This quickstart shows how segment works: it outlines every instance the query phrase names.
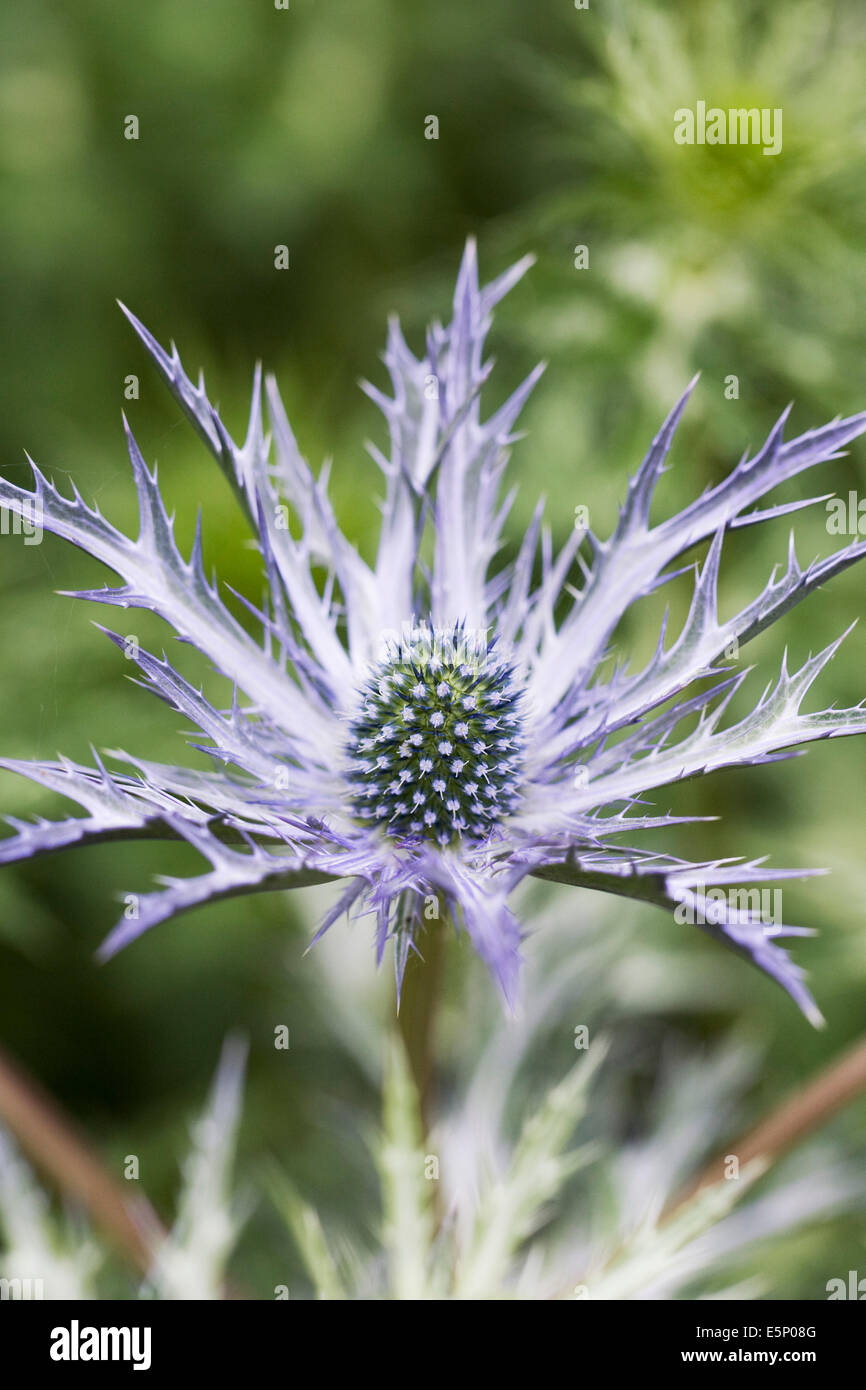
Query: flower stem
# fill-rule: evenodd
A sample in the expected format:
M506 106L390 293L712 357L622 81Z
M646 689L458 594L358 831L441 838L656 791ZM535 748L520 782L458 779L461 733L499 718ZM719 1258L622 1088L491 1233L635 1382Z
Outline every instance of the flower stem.
M741 1168L757 1157L775 1161L791 1148L818 1129L839 1110L866 1090L866 1037L862 1039L736 1141L728 1145L724 1154L716 1156L706 1167L701 1174L677 1195L667 1211L669 1216L701 1190L722 1180L728 1155L736 1155Z
M0 1050L0 1115L23 1149L38 1166L52 1177L62 1192L81 1203L95 1225L101 1228L128 1261L144 1273L150 1268L155 1243L165 1234L155 1212L143 1195L129 1192L110 1174L53 1100Z
M432 920L418 944L420 955L411 954L407 964L399 1003L398 1024L418 1096L423 1132L427 1135L435 1094L435 1021L444 965L445 925L441 920Z

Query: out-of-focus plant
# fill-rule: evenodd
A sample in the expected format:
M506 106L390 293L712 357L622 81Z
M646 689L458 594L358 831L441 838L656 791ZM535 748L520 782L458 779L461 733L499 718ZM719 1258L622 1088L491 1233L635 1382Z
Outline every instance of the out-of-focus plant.
M169 1232L160 1233L153 1222L143 1225L142 1234L151 1251L147 1275L138 1296L165 1299L215 1299L223 1295L225 1270L242 1220L243 1203L235 1199L232 1171L242 1095L245 1048L236 1038L226 1042L208 1105L192 1131L192 1144L184 1165L175 1220ZM95 1298L106 1294L97 1277L104 1273L111 1292L124 1293L118 1270L111 1271L111 1251L83 1223L57 1220L48 1199L7 1134L0 1129L0 1229L2 1233L0 1275L5 1281L2 1297L51 1300Z
M801 1277L814 1297L823 1297L825 1277L790 1266L798 1232L842 1211L862 1211L864 1190L854 1162L840 1162L815 1140L781 1164L771 1152L743 1163L713 1164L696 1187L691 1181L712 1151L735 1142L744 1119L743 1095L760 1068L761 1046L743 1037L700 1049L673 1037L650 1068L642 1054L640 1012L656 993L662 1008L686 1002L690 987L687 974L677 980L679 954L669 970L657 973L658 957L607 910L583 915L579 936L560 906L536 897L534 918L540 929L527 970L525 1002L520 1018L503 1024L479 997L453 1004L443 1019L443 1061L448 1093L430 1130L425 1133L402 1053L392 1049L385 1072L383 1126L370 1142L381 1181L381 1242L370 1247L346 1230L330 1231L328 1220L274 1172L270 1187L304 1258L310 1286L318 1297L593 1299L790 1296ZM332 948L324 956L331 983L350 985L353 964ZM562 1058L560 1081L549 1090L550 1058ZM369 1063L372 1043L355 1035L354 1044ZM809 1257L821 1269L820 1238Z
M625 383L645 403L674 389L697 357L718 380L737 373L745 410L777 388L808 402L859 389L860 313L866 280L862 248L866 225L866 104L860 59L864 21L858 6L799 0L782 8L750 3L735 10L721 0L696 5L649 3L606 6L603 20L580 12L571 17L560 57L523 56L539 103L552 113L558 130L552 145L558 189L538 199L524 223L551 248L543 263L550 278L535 317L546 341L583 360L592 385L592 407L608 430L617 423L611 407ZM758 144L675 143L675 111L705 107L781 110L782 149L772 157ZM588 273L573 268L571 243L588 244Z
M243 1054L237 1042L227 1046L206 1114L196 1126L171 1233L153 1244L153 1260L143 1285L129 1281L80 1221L65 1235L26 1167L6 1140L0 1188L0 1222L4 1231L3 1277L43 1279L42 1297L93 1297L110 1287L115 1296L195 1299L225 1296L244 1215L270 1208L279 1219L270 1237L278 1248L268 1267L291 1267L288 1245L300 1254L306 1274L267 1287L257 1272L234 1295L256 1298L532 1300L790 1296L798 1278L811 1280L811 1297L822 1298L834 1268L822 1265L821 1224L832 1215L861 1213L866 1193L855 1165L829 1156L814 1138L801 1153L776 1166L772 1152L738 1167L730 1158L690 1193L689 1182L720 1143L730 1144L744 1118L743 1096L760 1062L760 1048L742 1039L699 1050L677 1039L642 1102L634 1103L646 1070L627 1002L612 1005L610 960L629 955L631 933L605 913L588 920L576 953L571 924L544 903L544 946L529 970L523 1015L510 1023L483 1003L456 1028L445 1025L447 1089L428 1132L422 1126L419 1099L401 1043L393 1040L385 1050L382 1125L368 1136L370 1158L379 1176L380 1206L355 1212L352 1229L335 1228L332 1216L296 1189L278 1155L243 1177L244 1199L238 1203L231 1175L238 1123ZM537 1079L555 1053L564 1059L559 1082L545 1093ZM381 1058L381 1043L355 1036L360 1061ZM796 1269L797 1241L812 1232L808 1270ZM617 1025L605 1042L596 1023L618 1013ZM365 988L356 978L357 1005ZM328 969L341 968L331 951Z
M2 1232L0 1251L0 1282L4 1298L86 1299L94 1296L94 1277L103 1257L95 1240L77 1224L58 1220L52 1213L48 1196L41 1188L8 1134L0 1128L0 1228Z

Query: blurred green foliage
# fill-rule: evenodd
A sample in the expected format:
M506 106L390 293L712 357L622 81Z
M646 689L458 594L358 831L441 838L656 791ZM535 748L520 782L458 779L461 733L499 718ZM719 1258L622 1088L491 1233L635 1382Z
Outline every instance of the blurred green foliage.
M156 381L112 301L121 296L164 342L174 336L190 371L200 361L231 428L241 429L254 359L277 371L301 446L314 465L332 454L334 501L363 549L375 539L374 472L362 444L382 426L354 383L377 368L386 312L398 310L412 341L445 305L465 235L475 233L487 276L529 249L539 264L502 309L492 340L500 364L492 404L541 356L548 360L512 464L520 488L510 543L543 491L556 538L565 537L579 502L606 535L627 478L666 411L695 369L703 372L659 505L682 505L762 439L788 399L799 429L866 405L862 303L866 302L866 96L861 70L866 19L858 2L592 4L394 0L294 0L286 12L266 2L113 6L109 0L37 0L0 11L0 271L4 312L0 459L8 476L25 478L24 447L58 480L67 474L113 519L128 524L134 509L118 414L126 406L146 457L156 460L183 539L204 507L206 555L226 582L257 595L257 562L228 490ZM0 1009L2 1041L81 1119L114 1163L139 1152L156 1202L171 1191L178 1128L207 1081L225 1031L240 1025L253 1040L243 1151L279 1150L306 1197L351 1213L375 1187L358 1139L358 1115L376 1112L376 1083L347 1052L315 963L301 958L319 898L270 898L213 908L159 929L105 969L91 955L116 915L115 894L146 886L152 873L193 870L182 848L98 848L0 875ZM724 817L722 823L683 830L683 853L771 855L776 863L825 864L833 875L785 890L787 919L819 927L818 939L796 945L830 1025L816 1036L769 982L695 938L693 1003L641 1000L629 1037L651 1060L672 1032L707 1039L737 1023L761 1038L768 1060L752 1099L756 1115L858 1033L866 988L862 790L866 748L841 739L789 764L701 781L670 792L671 806ZM51 593L103 581L96 565L47 537L40 547L0 539L0 722L4 755L87 758L89 742L170 760L184 756L172 714L126 682L122 659L88 621L104 615ZM672 112L701 98L715 105L784 108L784 151L675 145ZM863 612L863 578L854 568L754 647L757 687L774 675L785 639L799 660ZM729 544L722 601L739 606L785 557L786 527L782 522ZM817 698L851 704L865 695L862 628L834 660ZM846 493L862 485L863 445L826 469L813 491ZM663 966L684 961L677 927L646 908L640 918ZM832 549L821 504L796 520L801 561ZM27 782L2 775L2 806L12 814L56 813ZM653 642L660 604L647 603L620 637L641 652ZM862 1260L863 1233L839 1223L840 1269ZM455 949L448 984L458 1000L478 967ZM862 1106L834 1130L840 1145L866 1140ZM248 1259L259 1258L270 1237L263 1217L250 1225ZM136 613L133 629L150 645L166 640L155 621ZM290 1062L270 1044L277 1024L292 1028ZM274 270L275 245L290 247L291 269ZM140 375L140 399L123 400L128 374ZM427 115L439 116L439 140L423 138ZM589 247L589 269L574 269L575 246ZM139 117L139 140L123 138L128 115ZM724 397L728 375L739 378L739 399ZM581 900L568 901L580 934ZM689 583L671 601L681 613Z

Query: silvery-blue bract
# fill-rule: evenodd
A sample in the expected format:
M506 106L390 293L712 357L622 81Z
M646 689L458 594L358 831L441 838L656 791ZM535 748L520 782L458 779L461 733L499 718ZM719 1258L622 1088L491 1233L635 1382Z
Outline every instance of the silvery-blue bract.
M72 541L108 566L123 582L77 596L156 612L236 686L231 709L217 709L163 657L135 651L144 683L198 728L215 770L204 772L116 754L132 771L8 758L1 763L80 803L87 815L54 822L12 822L14 833L0 843L0 860L8 862L64 847L139 835L183 838L209 861L208 873L166 881L109 935L101 953L107 957L151 926L190 908L234 895L342 880L321 932L345 912L373 914L379 958L392 938L399 982L410 950L423 950L425 904L444 903L511 999L517 984L522 930L508 903L516 886L530 874L694 912L701 929L753 961L781 984L814 1022L821 1019L797 968L775 939L803 931L763 919L754 910L705 899L709 889L803 876L802 872L720 860L700 864L622 844L623 833L675 826L678 817L646 814L647 792L716 769L770 761L809 740L866 731L863 707L800 714L803 698L838 646L836 641L791 674L785 665L749 714L725 726L725 707L745 676L717 663L736 641L740 647L866 550L860 541L803 570L790 546L786 566L743 611L721 624L715 597L724 532L779 516L805 503L753 507L772 487L830 458L866 427L863 413L784 442L782 418L760 451L672 518L650 526L651 503L688 391L666 419L629 487L615 531L606 541L575 531L555 554L538 510L512 564L496 564L510 498L501 499L500 484L516 419L540 373L537 368L497 412L484 420L479 396L490 369L481 355L493 307L526 271L529 258L479 289L474 245L468 245L457 282L452 323L430 328L424 357L416 359L392 321L385 356L394 396L365 387L389 423L390 452L371 451L384 477L381 536L375 560L366 560L345 538L329 503L326 476L314 477L298 449L273 380L266 383L270 433L264 434L260 373L256 373L247 439L234 442L205 394L132 315L128 315L179 404L225 472L258 536L268 596L260 610L248 604L258 636L237 621L202 570L200 531L188 561L180 555L157 485L130 433L129 449L140 505L140 534L127 538L76 493L66 499L33 464L33 493L0 479L0 504ZM639 671L599 669L612 633L629 606L673 575L677 558L708 538L683 630Z

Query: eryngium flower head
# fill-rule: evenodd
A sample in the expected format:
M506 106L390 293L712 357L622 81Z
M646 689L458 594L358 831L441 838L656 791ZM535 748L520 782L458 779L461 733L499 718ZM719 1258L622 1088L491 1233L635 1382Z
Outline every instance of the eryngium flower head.
M190 908L228 896L343 879L321 933L344 912L374 914L378 956L393 940L398 983L423 930L425 903L441 901L466 931L510 999L516 990L522 930L507 901L519 882L531 874L687 912L698 926L772 975L814 1021L820 1018L798 969L776 939L803 933L726 899L722 886L779 880L804 873L723 859L700 864L620 843L624 833L675 826L677 817L646 814L648 792L719 768L767 762L810 740L866 731L863 707L801 714L803 699L838 641L790 674L785 664L752 711L726 725L724 711L745 676L718 663L735 641L741 646L866 550L860 541L803 570L791 545L786 566L749 605L722 623L717 610L718 571L725 532L782 515L805 502L753 507L773 487L830 458L866 427L863 413L785 442L780 419L764 446L678 514L651 527L649 507L689 391L666 419L629 487L615 530L606 541L575 530L556 554L537 511L512 563L495 565L509 502L500 500L500 483L518 414L540 373L537 368L496 413L484 420L479 396L489 371L482 354L492 309L528 268L529 258L481 289L471 243L458 276L452 323L429 331L425 355L417 359L392 321L385 356L394 396L365 385L388 421L390 452L371 451L384 477L381 538L375 560L363 558L338 529L323 474L315 478L299 451L273 380L266 383L270 433L264 433L261 374L256 372L248 431L242 445L231 437L205 393L130 313L131 322L178 402L225 473L258 537L268 596L260 609L248 604L258 637L233 615L203 571L200 532L188 561L179 553L156 481L127 430L140 511L139 535L131 540L75 494L68 499L35 467L32 493L0 479L0 505L65 537L105 563L123 582L77 596L156 612L236 685L231 709L218 709L163 657L134 650L144 683L198 728L215 767L210 773L115 754L133 771L59 762L1 762L81 804L87 815L54 822L20 823L0 845L0 861L135 834L187 839L210 864L200 877L167 880L110 934L101 952L107 957L151 926ZM677 558L708 539L683 630L639 671L600 667L611 635L629 606L676 574Z
M407 847L427 839L443 847L456 842L484 844L518 803L524 738L520 695L513 666L497 656L485 640L481 646L466 641L465 629L459 626L448 632L423 628L407 633L405 640L387 644L385 657L373 669L360 695L360 705L349 726L350 783L353 809L360 820L376 819L388 836Z

